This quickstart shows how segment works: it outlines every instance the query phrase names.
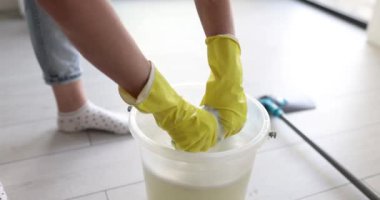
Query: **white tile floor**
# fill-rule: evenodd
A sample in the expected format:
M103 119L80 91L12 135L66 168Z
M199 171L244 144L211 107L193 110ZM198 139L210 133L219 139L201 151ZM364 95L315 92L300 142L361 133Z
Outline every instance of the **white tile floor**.
M318 105L316 110L289 115L291 120L376 192L380 194L380 107L378 103L380 99L380 50L367 45L365 32L330 16L292 0L267 0L245 1L234 1L236 28L242 47L246 91L252 95L305 93L312 97ZM0 179L5 186L11 200L23 200L27 199L46 200L74 199L79 200L146 200L143 178L137 145L131 136L113 136L96 132L65 134L55 131L55 106L51 92L43 83L29 40L25 22L19 19L10 18L0 20ZM208 75L203 34L192 1L119 1L114 4L125 24L148 57L154 61L171 83L192 82L204 82ZM279 120L273 120L274 128L279 132L278 139L269 141L258 153L249 188L247 199L274 200L351 200L366 199L363 195ZM109 109L120 112L126 112L126 107L117 95L115 84L101 74L83 60L85 86L89 98L94 102Z

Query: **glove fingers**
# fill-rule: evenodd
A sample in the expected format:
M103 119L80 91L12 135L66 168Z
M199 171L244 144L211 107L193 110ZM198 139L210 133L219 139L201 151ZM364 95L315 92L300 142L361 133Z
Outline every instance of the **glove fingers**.
M217 122L214 116L208 112L202 109L196 108L189 104L188 103L185 107L191 106L192 108L183 109L179 115L185 116L173 123L169 121L166 121L167 124L159 123L163 121L157 118L156 119L158 123L162 128L166 130L175 142L177 147L186 151L196 152L203 151L207 151L211 147L215 145L216 141L216 134ZM184 110L187 113L183 113Z

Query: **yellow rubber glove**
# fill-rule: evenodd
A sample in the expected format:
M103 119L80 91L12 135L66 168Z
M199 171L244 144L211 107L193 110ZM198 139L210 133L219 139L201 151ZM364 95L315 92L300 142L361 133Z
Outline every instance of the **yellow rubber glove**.
M203 105L216 111L219 122L222 126L223 136L225 138L233 135L239 132L243 127L245 123L247 114L247 103L246 98L242 84L242 65L240 59L240 46L237 40L231 36L227 35L219 35L215 36L209 37L206 40L208 57L208 61L211 69L211 74L208 80L205 94L201 103Z
M207 151L210 148L215 145L216 141L217 121L213 115L207 111L196 107L187 102L180 96L176 92L159 72L156 68L152 66L149 80L137 98L136 100L127 92L123 88L119 87L119 92L123 100L128 104L132 105L142 112L147 113L152 113L158 125L163 129L168 132L174 142L176 148L186 151L193 152Z

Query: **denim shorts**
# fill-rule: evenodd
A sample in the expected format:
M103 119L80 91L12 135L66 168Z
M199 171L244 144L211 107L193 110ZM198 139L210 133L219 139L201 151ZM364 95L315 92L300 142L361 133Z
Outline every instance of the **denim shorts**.
M80 55L55 22L38 4L35 0L25 0L25 10L32 43L37 59L43 72L45 82L50 85L69 83L73 81L78 80L81 76L80 59Z

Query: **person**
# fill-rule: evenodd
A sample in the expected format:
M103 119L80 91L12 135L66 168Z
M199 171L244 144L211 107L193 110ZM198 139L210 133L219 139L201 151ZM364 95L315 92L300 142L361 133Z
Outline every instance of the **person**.
M0 200L7 200L7 194L6 194L2 184L0 181Z
M68 111L68 116L81 110L84 101L80 80L78 83L77 57L73 52L74 46L90 62L119 85L119 92L122 99L128 104L132 105L141 112L151 113L158 125L170 135L176 148L182 150L192 152L199 152L206 151L215 145L217 141L238 133L245 124L247 111L246 98L242 84L242 67L240 59L240 46L235 36L231 8L229 0L194 0L206 37L208 60L211 69L211 73L206 85L206 91L201 103L202 107L194 106L178 95L153 63L145 57L117 16L107 0L62 0L58 1L44 0L37 0L38 4L53 18L70 42L64 41L60 32L51 25L42 25L43 21L49 19L45 16L40 19L31 12L36 6L34 1L27 0L27 13L32 21L31 30L40 32L33 38L36 53L42 66L45 61L49 68L55 65L72 65L72 69L64 69L71 72L60 81L58 74L46 75L44 80L57 80L58 85L53 85L53 89L60 111ZM84 128L79 125L67 125L69 131ZM61 118L65 119L66 113ZM42 21L35 21L37 18ZM182 39L179 35L178 40Z
M96 129L117 134L125 134L129 133L128 124L128 115L123 116L113 113L95 105L87 99L82 85L81 76L81 70L79 61L80 57L79 54L54 21L37 3L35 0L25 0L25 10L32 43L36 56L44 75L45 82L52 87L58 109L58 118L57 122L59 130L65 132L73 132L91 129Z

